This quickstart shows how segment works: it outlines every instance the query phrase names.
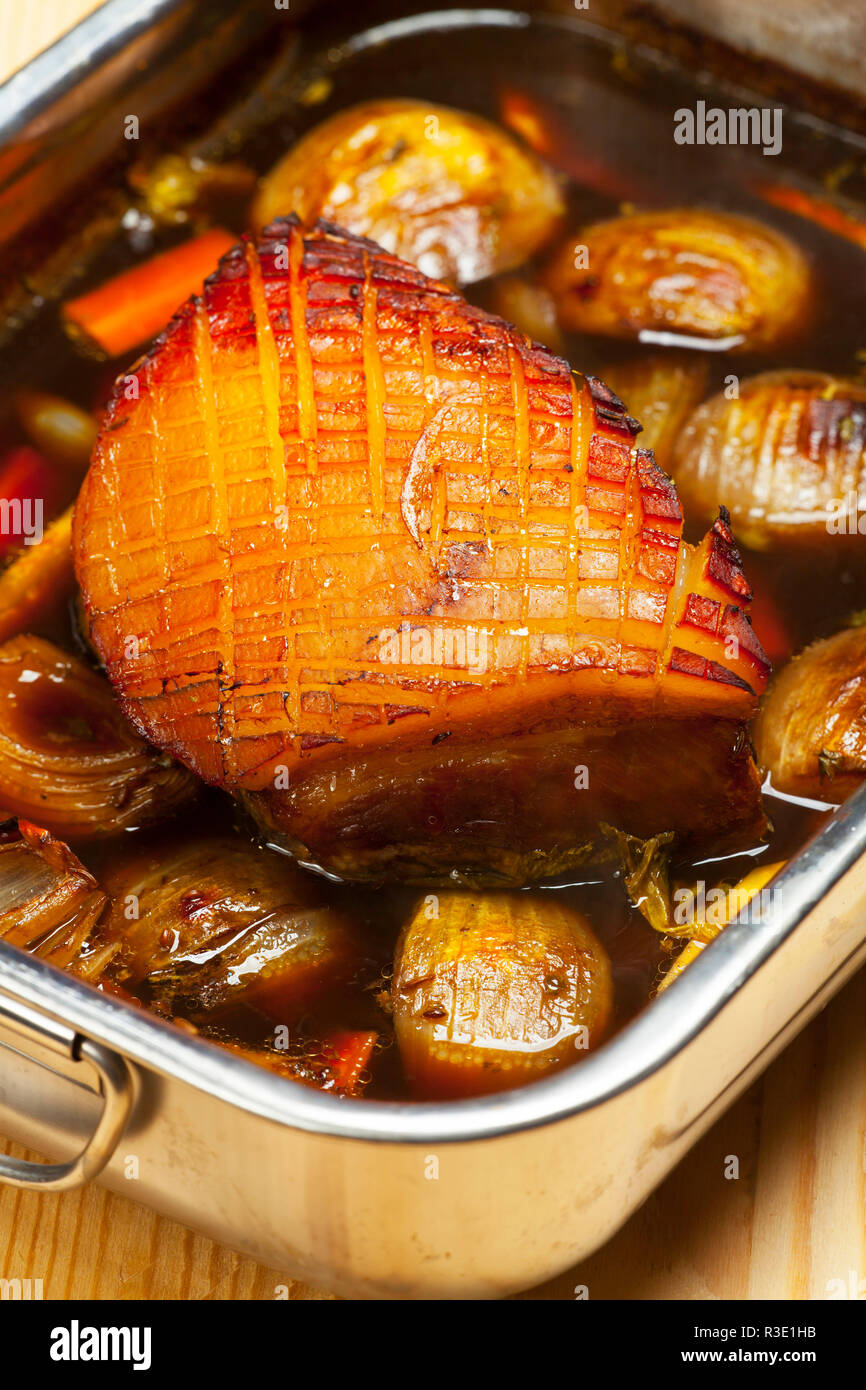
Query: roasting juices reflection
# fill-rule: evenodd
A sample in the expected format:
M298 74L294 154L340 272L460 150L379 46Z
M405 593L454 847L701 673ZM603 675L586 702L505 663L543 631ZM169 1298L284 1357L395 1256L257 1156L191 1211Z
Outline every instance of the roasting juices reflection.
M22 447L77 486L91 416L99 434L74 517L72 586L68 518L59 516L38 547L18 548L0 582L0 937L284 1077L346 1097L445 1099L507 1090L580 1062L679 977L740 909L772 907L772 876L863 777L860 614L866 561L861 530L828 525L840 498L859 497L866 436L857 364L866 299L862 244L804 202L762 196L756 151L673 146L674 93L587 67L585 54L539 24L525 33L396 40L347 60L314 102L293 109L295 142L279 121L238 142L241 158L172 183L193 201L184 217L166 213L165 155L133 178L157 230L153 253L94 259L82 291L55 306L58 356L34 354L26 392L10 398L1 422L19 483ZM815 190L821 158L799 133L795 176L774 159L774 176Z

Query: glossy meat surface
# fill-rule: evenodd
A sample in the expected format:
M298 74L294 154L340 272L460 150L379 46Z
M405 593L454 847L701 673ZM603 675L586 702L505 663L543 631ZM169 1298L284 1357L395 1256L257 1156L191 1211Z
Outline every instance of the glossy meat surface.
M126 714L146 736L212 782L245 795L259 817L302 854L330 863L349 835L339 872L372 876L394 855L375 827L401 805L402 858L418 857L438 830L414 792L418 774L451 829L431 855L439 869L459 860L465 825L455 805L454 758L466 751L465 775L486 777L498 751L526 771L531 740L553 754L582 730L595 730L612 763L599 777L619 790L623 820L700 838L752 833L764 823L744 728L766 680L766 661L746 618L750 593L724 513L698 548L685 545L674 484L635 442L638 426L600 381L572 376L568 364L374 245L324 224L305 234L292 218L226 255L199 300L189 301L132 375L118 383L75 514L74 555L90 631ZM596 813L586 790L562 798L568 808L540 839L513 794L512 825L492 822L479 841L545 858L578 853ZM688 776L706 792L698 809L683 796L679 728L704 721ZM303 791L323 778L350 823L334 830L334 802ZM638 748L654 748L652 779L633 761Z

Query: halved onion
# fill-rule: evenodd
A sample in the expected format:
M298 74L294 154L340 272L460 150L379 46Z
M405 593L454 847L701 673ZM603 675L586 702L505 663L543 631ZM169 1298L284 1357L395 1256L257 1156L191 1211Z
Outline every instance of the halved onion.
M670 471L672 454L677 440L692 412L702 399L707 380L707 365L705 357L696 353L670 351L648 355L627 363L609 365L602 370L601 378L624 403L629 414L641 424L642 430L637 441L640 447L652 449L656 460L665 471Z
M467 284L523 263L553 234L565 208L557 179L530 150L524 149L509 133L476 115L418 101L394 99L371 101L337 113L302 138L264 178L252 212L256 228L295 211L308 225L322 217L355 234L366 236L433 277Z
M866 504L866 387L824 373L791 370L764 373L741 382L735 399L719 393L698 408L682 431L676 445L673 464L679 494L686 514L698 521L715 516L720 502L729 508L737 538L755 549L838 546L847 542L863 546L860 507Z
M519 273L499 277L493 282L490 295L491 307L494 312L516 327L530 339L547 347L561 355L565 354L566 347L557 317L555 303L549 291L530 277Z
M207 1015L238 1003L250 1004L282 1022L296 1017L325 989L353 976L363 956L355 926L338 910L324 903L315 880L287 859L241 839L196 837L167 853L164 848L142 851L134 860L107 869L102 878L113 900L103 931L123 942L113 974L119 983L135 987L146 980L150 994L171 1010L179 1006L187 1013Z
M59 465L81 475L86 471L97 437L97 425L94 416L68 400L42 391L22 390L15 397L15 406L20 422L34 444L51 459Z
M0 939L33 953L60 967L68 967L79 959L84 943L106 905L106 897L99 885L67 846L46 830L21 820L18 825L19 837L0 843Z
M556 301L560 322L565 329L607 336L658 341L661 334L700 339L735 352L767 351L805 329L812 300L812 280L807 260L793 243L768 226L741 216L696 208L678 208L663 211L626 215L589 226L567 241L550 266L546 281Z
M42 638L22 634L0 645L0 807L48 827L55 835L71 840L108 836L164 820L190 805L198 791L199 783L191 773L144 743L131 729L117 707L109 684L80 660Z
M416 1095L428 1098L458 1097L510 1088L547 1075L554 1069L576 1061L603 1037L612 1009L611 967L606 953L583 917L548 896L445 893L421 901L398 943L392 989L394 1027L406 1075Z
M783 793L840 804L866 779L866 627L852 627L808 647L779 671L764 699L753 734L758 761L770 774L773 787Z

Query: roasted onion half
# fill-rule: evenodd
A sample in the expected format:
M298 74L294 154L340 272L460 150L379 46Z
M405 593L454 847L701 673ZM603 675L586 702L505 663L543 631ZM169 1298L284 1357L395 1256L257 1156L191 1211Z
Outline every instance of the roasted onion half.
M759 763L769 771L773 787L781 792L839 804L866 779L866 627L852 627L813 644L787 664L776 677L764 701L753 733Z
M667 335L695 338L738 352L765 351L785 342L805 327L812 296L810 266L796 246L773 229L743 216L698 209L679 209L627 215L592 225L568 240L550 265L546 281L556 300L560 322L565 329L612 337L660 341Z
M622 400L630 416L639 421L642 427L638 441L639 447L652 449L657 463L666 471L670 471L673 450L683 428L704 394L707 376L707 362L701 354L670 351L645 355L627 363L613 364L605 368L602 374L604 381Z
M398 99L368 102L336 114L300 140L266 176L253 209L254 226L261 229L275 218L294 212L309 226L319 217L373 240L388 251L415 264L427 275L463 285L523 263L552 235L560 221L564 207L558 180L532 152L521 147L510 134L475 115L423 102Z
M865 520L860 530L860 505L866 505L866 387L824 373L801 371L766 372L741 382L735 397L720 393L698 407L679 436L672 463L684 511L696 520L716 514L719 498L729 507L738 539L756 549L836 547L847 542L864 545Z
M89 974L87 963L81 959L82 947L105 906L106 898L99 885L67 846L44 829L21 820L16 828L13 823L8 827L11 837L0 843L0 939L39 956L62 968L76 967L76 973Z
M189 805L197 794L198 780L170 758L151 749L131 729L117 707L109 684L77 658L42 638L22 634L0 644L0 804L7 813L22 816L44 826L63 839L75 840L109 836L167 819Z
M492 282L490 292L490 306L493 312L516 327L530 339L543 345L561 356L567 356L566 345L558 321L555 302L549 291L532 277L519 272L498 277Z
M428 897L420 903L398 942L391 996L395 1030L405 1072L415 1095L426 1098L453 1098L510 1088L547 1075L554 1069L578 1060L603 1037L612 1009L611 967L605 951L582 916L546 896L454 893Z
M283 856L258 848L245 840L229 837L194 837L173 850L147 849L102 875L113 902L100 934L122 943L112 973L118 983L135 989L146 981L149 994L171 1013L177 1008L194 1016L207 1016L238 1003L251 1005L279 1021L291 1021L327 988L349 980L357 970L363 954L355 925L336 909L324 903L315 880Z
M86 470L97 438L97 426L93 415L68 400L41 391L21 390L15 400L17 413L23 427L36 446L61 467L81 477Z

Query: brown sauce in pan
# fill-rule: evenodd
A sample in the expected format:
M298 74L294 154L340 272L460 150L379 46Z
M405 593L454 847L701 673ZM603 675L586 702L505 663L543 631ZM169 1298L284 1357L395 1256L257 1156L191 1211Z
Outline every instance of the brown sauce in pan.
M673 143L673 111L702 97L711 105L714 93L697 89L669 69L633 59L564 27L539 23L530 28L481 28L399 37L342 53L335 43L341 20L332 15L305 39L309 51L331 54L323 69L310 62L309 90L325 94L325 101L297 106L242 150L242 156L263 172L297 135L344 106L369 98L407 96L477 111L497 120L503 88L512 88L540 99L553 112L575 153L574 171L613 170L620 196L582 186L576 176L568 186L571 225L616 213L623 202L667 206L703 204L756 217L788 234L812 259L820 284L816 320L810 333L782 357L735 358L711 352L707 395L719 389L730 371L743 376L775 367L805 366L854 376L866 345L866 252L800 218L775 211L750 192L750 183L791 170L797 181L821 193L823 179L852 160L852 150L829 132L785 118L783 154L773 159L743 147L681 148ZM370 951L355 980L329 997L296 1031L297 1054L333 1027L377 1030L382 1038L365 1095L396 1098L405 1094L399 1064L377 996L387 983L394 942L418 891L324 884L335 903L345 903L365 927ZM589 873L535 886L535 892L557 893L587 916L613 959L616 1027L643 1008L673 950L628 904L619 879ZM849 556L822 561L746 552L745 568L755 590L772 594L796 649L845 625L854 611L866 607L866 565ZM756 865L786 858L818 827L827 812L770 795L766 806L774 829L768 841L734 857L673 865L677 879L733 883ZM111 373L62 348L30 354L27 382L69 397L90 408L104 396ZM187 817L189 832L249 834L231 802L209 791ZM220 1017L213 1035L246 1043L268 1042L274 1023L247 1006ZM613 342L568 344L574 367L590 371L633 350ZM129 851L129 835L111 843L72 846L98 878ZM33 690L30 718L75 730L75 711L58 708L54 693ZM40 631L72 648L77 641L66 609L54 613ZM154 845L175 843L188 826L183 820L146 835ZM15 428L0 410L4 443L15 443ZM490 286L481 285L467 297L488 303ZM723 95L718 105L742 104L742 98Z

